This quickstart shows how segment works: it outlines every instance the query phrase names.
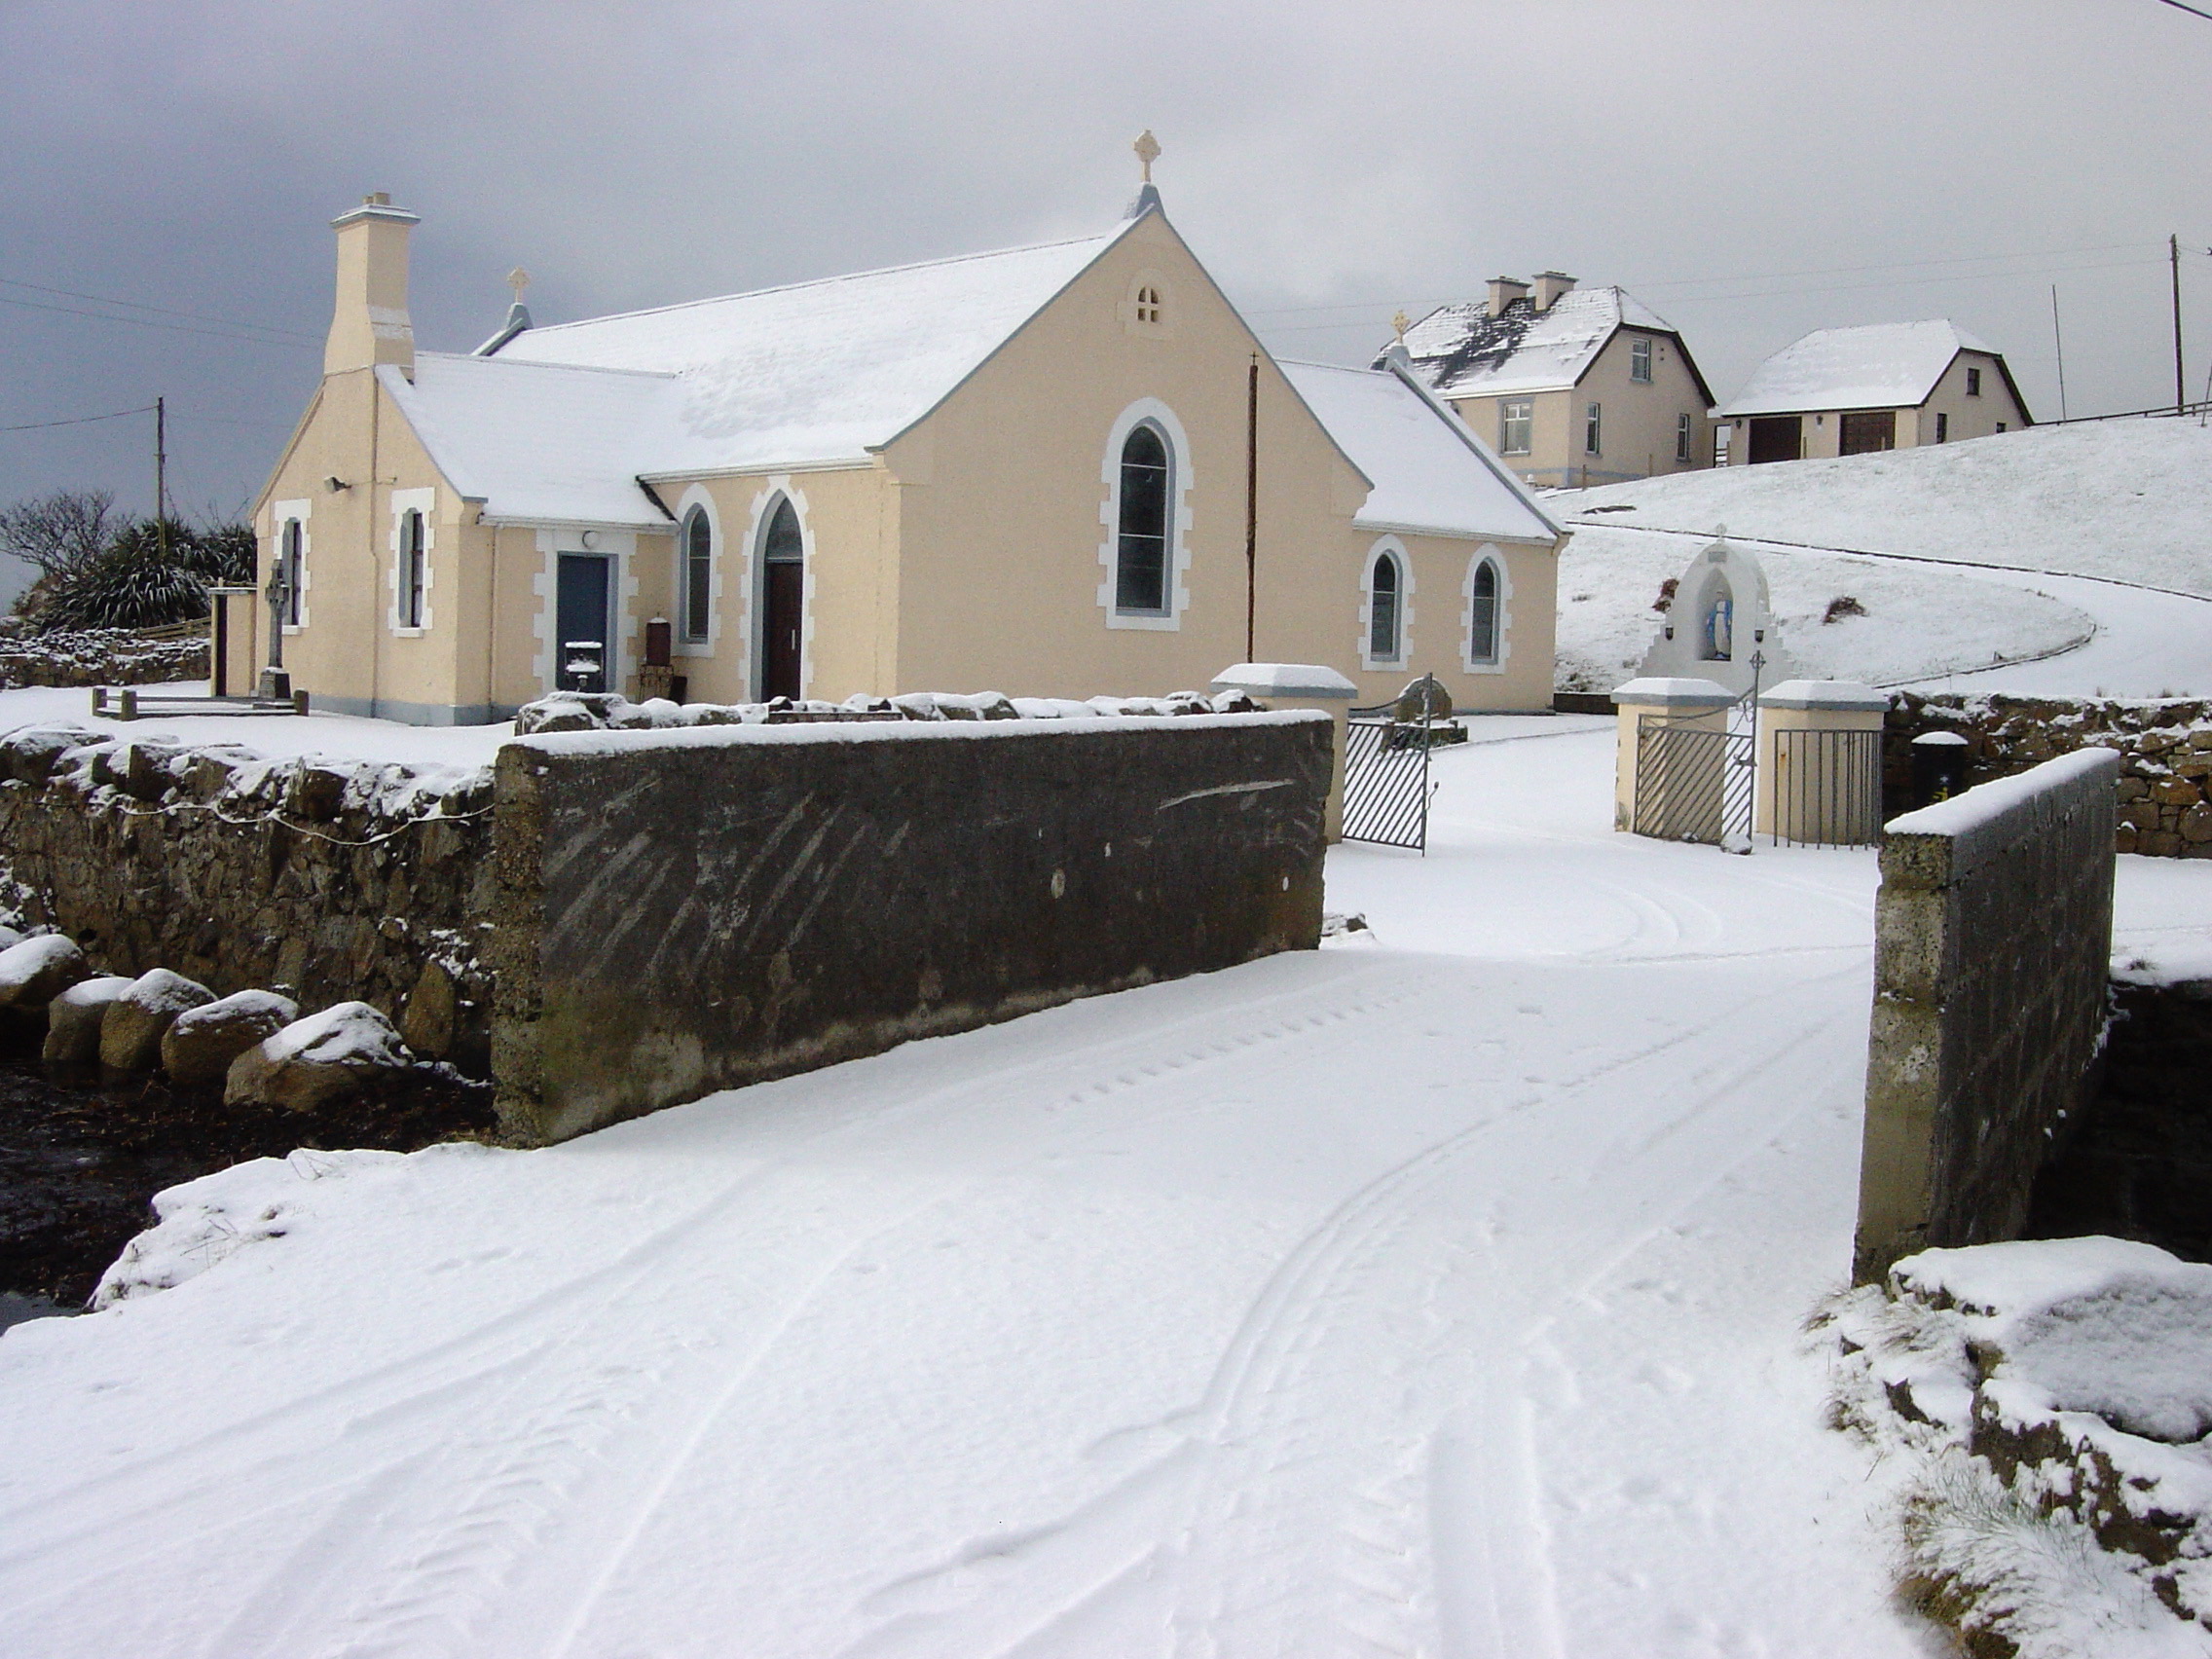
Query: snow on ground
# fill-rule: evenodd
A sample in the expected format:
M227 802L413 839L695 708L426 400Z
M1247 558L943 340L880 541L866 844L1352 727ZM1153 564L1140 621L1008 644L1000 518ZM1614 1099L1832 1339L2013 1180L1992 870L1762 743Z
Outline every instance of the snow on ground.
M384 1653L485 1656L1301 1654L1908 1656L1934 1651L1888 1601L1885 1473L1821 1420L1827 1380L1796 1327L1848 1267L1867 1003L1873 855L1824 849L1728 855L1610 834L1610 721L1533 718L1480 721L1475 745L1444 755L1431 856L1346 846L1330 855L1330 901L1373 924L1339 946L1101 999L705 1101L535 1153L459 1147L389 1159L309 1154L227 1174L171 1203L212 1265L95 1315L17 1326L0 1343L0 1627L23 1656ZM2119 893L2123 947L2139 951L2212 924L2212 869L2128 857Z
M1773 548L1730 535L1759 555L1784 645L1802 677L1895 684L2062 650L2091 637L2095 626L2083 608L2056 596L2053 581L2009 574L1967 572L1942 565ZM1557 684L1566 689L1604 691L1633 677L1666 617L1652 608L1665 581L1678 577L1711 537L1651 534L1604 520L1578 522L1560 566ZM1824 622L1833 600L1856 599L1865 613Z
M275 759L313 754L333 758L390 761L428 766L472 768L492 763L499 746L513 735L512 721L478 726L427 727L339 715L275 716L150 714L130 723L91 714L91 690L80 688L35 687L0 690L0 734L26 725L76 725L136 738L167 737L197 747L220 743L241 745ZM203 697L204 681L137 688L146 695Z
M1544 498L1553 513L1576 518L1594 507L1632 504L1635 512L1604 515L1615 522L1707 533L1722 523L1733 533L1790 541L2106 577L2212 597L2212 428L2193 418L2128 420L2038 428L1980 439L1855 457L1692 472Z

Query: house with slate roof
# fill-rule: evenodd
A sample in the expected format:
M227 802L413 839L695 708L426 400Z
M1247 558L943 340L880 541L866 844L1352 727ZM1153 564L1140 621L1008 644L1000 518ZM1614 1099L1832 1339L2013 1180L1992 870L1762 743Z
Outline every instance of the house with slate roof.
M1502 461L1527 482L1543 487L1584 487L1713 465L1712 393L1678 331L1619 287L1577 288L1573 277L1546 271L1531 283L1505 276L1491 279L1487 300L1440 307L1407 329L1403 341L1416 374L1496 450Z
M418 350L407 308L408 240L418 217L377 196L336 220L339 282L322 381L254 508L264 591L235 660L276 665L320 707L419 722L483 722L573 683L638 695L648 623L666 621L684 696L718 703L952 689L1077 698L1202 687L1225 667L1255 657L1336 666L1378 702L1429 670L1469 709L1549 707L1556 557L1566 533L1401 358L1368 371L1275 363L1173 229L1149 182L1128 216L1096 235L570 322L535 324L518 298L506 325L472 352Z
M2002 354L1944 318L1906 323L1825 329L1808 334L1765 360L1735 398L1718 413L1729 452L1739 464L1853 455L1987 436L2034 424Z

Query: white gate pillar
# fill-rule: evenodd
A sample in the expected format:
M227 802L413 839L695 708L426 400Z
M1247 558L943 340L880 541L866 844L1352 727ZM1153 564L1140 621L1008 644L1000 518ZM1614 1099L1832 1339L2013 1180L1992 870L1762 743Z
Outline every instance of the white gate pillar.
M1790 731L1882 731L1889 706L1889 696L1860 682L1796 680L1780 682L1759 696L1756 719L1756 788L1753 830L1790 842L1844 845L1862 840L1852 827L1880 824L1880 768L1878 760L1869 774L1839 768L1818 788L1790 775L1792 750L1779 735Z
M1324 665L1271 663L1239 663L1222 671L1210 683L1214 691L1241 691L1278 710L1314 709L1331 715L1333 727L1332 769L1325 818L1325 840L1331 844L1342 840L1347 712L1358 688L1346 676Z

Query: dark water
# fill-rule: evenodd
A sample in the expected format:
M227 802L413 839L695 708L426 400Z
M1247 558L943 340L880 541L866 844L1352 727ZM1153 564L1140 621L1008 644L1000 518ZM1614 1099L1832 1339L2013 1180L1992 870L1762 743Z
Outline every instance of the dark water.
M489 1136L494 1126L489 1088L442 1072L424 1072L324 1113L310 1116L275 1107L224 1107L218 1089L173 1089L154 1080L113 1085L50 1078L18 1036L11 1052L0 1052L0 1325L83 1307L102 1272L135 1233L152 1224L151 1198L160 1190L253 1158L284 1156L296 1148L415 1150L443 1139Z

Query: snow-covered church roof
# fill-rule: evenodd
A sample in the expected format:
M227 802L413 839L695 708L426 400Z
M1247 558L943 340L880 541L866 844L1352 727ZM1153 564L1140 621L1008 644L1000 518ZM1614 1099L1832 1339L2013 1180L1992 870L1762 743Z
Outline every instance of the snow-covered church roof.
M418 352L413 385L393 371L383 376L443 471L492 518L645 525L666 523L635 480L724 471L862 462L933 409L1137 220L1103 236L952 258L519 332L483 357Z
M1346 456L1372 481L1373 489L1353 522L1363 529L1551 542L1564 533L1463 422L1424 391L1414 378L1387 366L1378 371L1284 360L1278 366Z
M1924 403L1960 350L1997 354L1993 349L1944 318L1912 322L1825 329L1812 332L1767 358L1721 415L1736 417L1837 410L1903 408Z
M1675 335L1673 326L1618 286L1571 289L1540 313L1530 296L1517 297L1493 317L1483 301L1457 303L1436 309L1407 330L1404 341L1416 374L1441 397L1461 397L1542 391L1572 387L1622 325Z

